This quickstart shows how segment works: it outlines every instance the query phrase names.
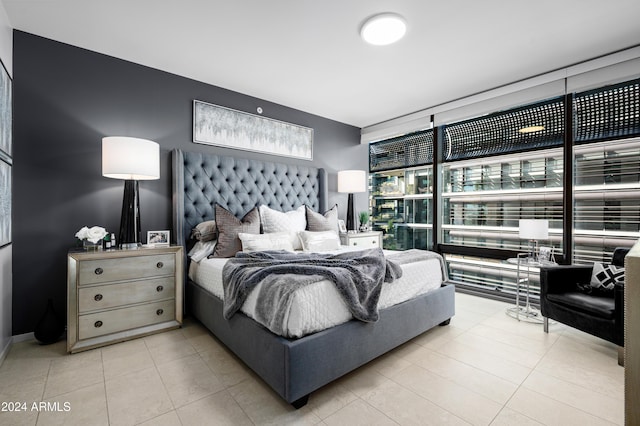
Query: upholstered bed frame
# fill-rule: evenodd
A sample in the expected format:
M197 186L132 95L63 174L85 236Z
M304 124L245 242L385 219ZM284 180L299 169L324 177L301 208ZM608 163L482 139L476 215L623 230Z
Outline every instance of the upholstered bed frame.
M406 302L382 310L377 323L364 323L356 320L298 339L287 339L276 335L240 312L229 320L222 319L222 301L186 278L185 298L187 314L193 315L283 398L297 408L306 404L309 394L315 390L439 324L446 324L454 314L454 287L446 283L438 289ZM256 205L265 204L274 209L288 211L305 204L317 211L324 212L327 208L327 177L323 169L301 166L274 163L175 150L172 154L173 175L174 229L178 244L187 245L192 228L202 221L214 219L214 207L217 202L240 218Z

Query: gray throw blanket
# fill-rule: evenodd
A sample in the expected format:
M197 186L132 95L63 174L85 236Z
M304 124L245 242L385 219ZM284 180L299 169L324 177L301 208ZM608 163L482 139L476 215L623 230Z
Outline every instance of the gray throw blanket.
M226 263L223 269L224 303L224 318L229 319L238 311L254 287L264 280L263 292L267 291L273 294L266 299L275 300L292 295L295 287L326 279L332 281L345 301L353 317L362 321L375 322L378 318L377 306L383 282L390 282L402 276L402 270L398 265L386 259L380 247L361 251L347 252L334 255L317 253L295 253L280 251L270 251L245 253L240 252ZM285 314L276 310L276 314Z

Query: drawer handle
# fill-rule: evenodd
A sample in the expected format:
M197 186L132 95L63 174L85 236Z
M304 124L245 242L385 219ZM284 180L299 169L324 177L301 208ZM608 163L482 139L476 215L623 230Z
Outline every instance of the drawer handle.
M355 247L357 244L357 242L354 241L353 244Z
M103 324L103 322L101 321L97 321L94 323L94 327L96 328L100 328Z
M163 291L163 287L164 286L161 285L157 286L156 290L157 292L161 292Z
M99 294L97 294L94 296L94 300L97 301L101 301L103 299L103 295Z
M157 268L159 269L163 267L164 266L163 262L158 262L156 265Z
M100 275L104 272L102 268L98 267L99 268L96 268L94 272L95 272L96 275Z
M157 315L159 316L163 314L163 309L158 309L156 312Z

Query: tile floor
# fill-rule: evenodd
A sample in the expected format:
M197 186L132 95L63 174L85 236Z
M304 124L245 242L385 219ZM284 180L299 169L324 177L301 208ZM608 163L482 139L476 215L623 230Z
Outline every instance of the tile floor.
M604 341L558 324L552 326L550 335L544 334L540 325L519 322L505 315L506 304L462 294L456 294L456 315L448 327L437 327L311 395L308 405L299 410L292 409L249 371L197 322L189 321L180 329L74 355L65 355L65 342L44 346L31 342L15 343L0 369L0 425L273 425L294 424L345 425L577 425L624 424L623 368L618 366L616 348Z

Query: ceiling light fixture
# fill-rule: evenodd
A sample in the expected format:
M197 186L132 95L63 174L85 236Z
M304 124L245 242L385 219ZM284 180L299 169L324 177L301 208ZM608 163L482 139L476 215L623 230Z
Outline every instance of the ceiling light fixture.
M522 133L531 133L540 131L545 130L545 127L540 125L532 125L534 126L530 126L519 129L519 132Z
M361 28L360 33L361 37L368 43L379 46L388 45L398 41L405 35L407 29L406 22L400 15L393 13L383 13L371 17L365 21Z

